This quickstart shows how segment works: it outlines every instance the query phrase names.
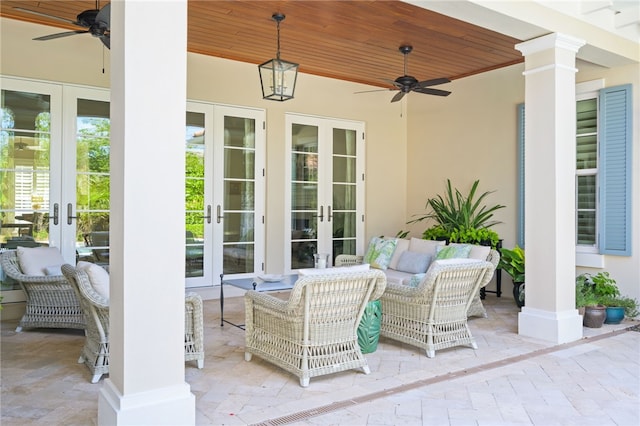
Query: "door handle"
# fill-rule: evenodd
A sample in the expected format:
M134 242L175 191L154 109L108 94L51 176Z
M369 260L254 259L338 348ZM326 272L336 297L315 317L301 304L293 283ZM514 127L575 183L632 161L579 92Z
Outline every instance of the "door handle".
M216 210L217 218L217 223L220 223L221 221L224 217L225 216L221 215L221 206L219 205L217 205L217 212Z
M68 225L72 225L73 221L73 219L77 219L77 216L73 216L73 207L72 203L68 203L67 208L67 221Z
M320 220L320 222L323 222L324 216L323 210L323 206L320 206L320 214L315 217L318 217Z
M202 217L202 218L207 220L207 223L211 224L211 205L208 205L207 208L207 215Z
M331 222L332 217L332 213L331 206L327 206L327 211L328 209L327 216L327 221L330 222Z
M53 224L56 225L58 225L59 221L59 205L58 203L54 203L53 210L53 217L49 216L48 219L49 220L53 220Z

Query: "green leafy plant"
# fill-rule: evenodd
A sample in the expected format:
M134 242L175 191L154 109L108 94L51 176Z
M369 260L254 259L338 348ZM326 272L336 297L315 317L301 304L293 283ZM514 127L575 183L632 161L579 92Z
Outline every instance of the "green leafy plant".
M625 314L626 317L633 318L640 315L640 311L638 309L638 301L632 298L623 296L602 296L599 300L599 304L609 307L620 307L624 308Z
M499 237L497 232L487 229L501 222L492 220L494 212L506 206L498 204L490 206L484 204L486 198L494 191L488 191L477 195L479 180L474 182L468 194L464 195L461 191L452 187L451 181L447 179L446 191L444 197L440 195L428 199L425 208L428 212L407 223L415 223L427 220L433 220L435 224L423 232L423 239L432 239L447 240L451 242L466 243L487 243L494 248L498 243Z
M505 248L500 249L501 257L497 267L504 271L512 277L514 283L525 283L525 255L523 249L516 245L512 250Z
M492 247L496 247L499 241L499 235L493 230L486 228L458 228L451 231L449 238L451 242L464 243L468 243L472 244L477 243L487 243Z

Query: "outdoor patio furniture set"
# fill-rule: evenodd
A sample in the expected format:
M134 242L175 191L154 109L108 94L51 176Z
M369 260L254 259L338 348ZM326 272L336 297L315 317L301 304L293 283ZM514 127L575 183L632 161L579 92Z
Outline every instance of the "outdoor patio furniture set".
M352 265L318 270L301 270L288 299L284 300L263 292L250 290L245 293L245 357L248 362L255 355L284 369L299 377L301 386L308 386L311 377L359 368L368 375L369 367L358 344L357 331L364 312L370 302L380 300L383 309L379 335L424 349L428 357L434 357L436 350L463 345L478 348L467 324L467 317L476 303L480 304L480 313L486 315L479 298L479 290L491 280L497 261L490 252L489 261L477 259L447 259L431 261L427 271L408 283L389 281L383 270L356 264L359 258L344 256L337 263ZM96 383L102 375L109 373L109 326L108 273L94 264L72 266L67 264L58 267L61 273L28 275L22 271L17 252L10 251L0 254L1 264L7 275L19 282L27 297L26 312L17 329L46 327L63 328L84 328L86 337L79 361L84 363L92 373L92 383ZM185 361L196 360L199 368L203 368L204 356L202 302L201 297L190 292L185 299Z

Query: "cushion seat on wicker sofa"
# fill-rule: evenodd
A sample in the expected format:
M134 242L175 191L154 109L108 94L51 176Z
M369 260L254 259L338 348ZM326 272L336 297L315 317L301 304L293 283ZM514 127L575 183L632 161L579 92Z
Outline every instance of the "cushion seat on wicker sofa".
M53 247L19 247L15 250L6 251L0 254L0 265L7 276L17 281L25 294L26 300L25 312L15 330L19 333L24 328L64 328L85 329L85 318L75 292L61 272L60 266L65 262L58 249Z
M381 250L376 253L377 266L372 263L372 267L378 267L384 272L389 284L408 285L415 285L423 278L429 267L443 248L447 247L444 241L425 240L416 238L402 239L390 237L373 238L366 255L362 256L341 254L336 257L335 266L351 265L361 263L371 263L372 258L366 259L371 250L371 245L376 240L380 246L380 240L390 241L395 239L394 250L386 254L386 259ZM499 252L487 246L473 245L465 245L470 247L464 256L472 259L487 260L496 268L500 257ZM468 316L475 316L488 317L478 291L469 309ZM426 258L430 259L425 263L419 263ZM449 244L454 247L461 244ZM419 272L418 267L424 268Z
M87 317L87 324L85 332L85 343L81 352L78 362L86 365L92 373L91 383L97 383L103 374L109 374L109 310L108 287L105 295L104 282L106 271L99 265L86 262L80 263L77 268L67 264L61 267L63 274L77 293L83 309ZM195 293L187 293L185 299L185 328L184 343L185 361L196 361L198 369L204 367L203 307L201 297Z

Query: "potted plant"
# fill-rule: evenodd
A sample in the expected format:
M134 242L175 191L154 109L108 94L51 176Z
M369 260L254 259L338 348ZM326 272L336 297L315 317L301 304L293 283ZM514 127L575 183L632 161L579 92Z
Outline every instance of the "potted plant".
M593 275L586 273L578 275L576 279L576 305L579 309L583 304L584 308L584 317L583 324L588 327L601 327L602 323L613 324L618 324L623 320L625 315L632 318L640 314L637 301L630 298L621 296L617 284L616 280L612 278L608 272L604 271ZM593 316L597 317L595 319L591 318Z
M525 306L525 258L524 249L516 245L512 250L505 248L500 249L501 257L497 267L504 271L511 276L514 285L513 292L514 299L519 307Z
M484 204L484 199L494 191L488 191L476 196L479 180L474 181L468 194L464 196L460 190L452 188L451 181L447 179L446 193L444 197L440 195L428 199L425 208L428 212L407 223L414 223L430 219L436 223L422 233L424 239L446 240L450 242L466 243L490 245L495 249L499 240L498 234L489 228L501 222L491 220L495 211L506 207L499 204L488 206Z

